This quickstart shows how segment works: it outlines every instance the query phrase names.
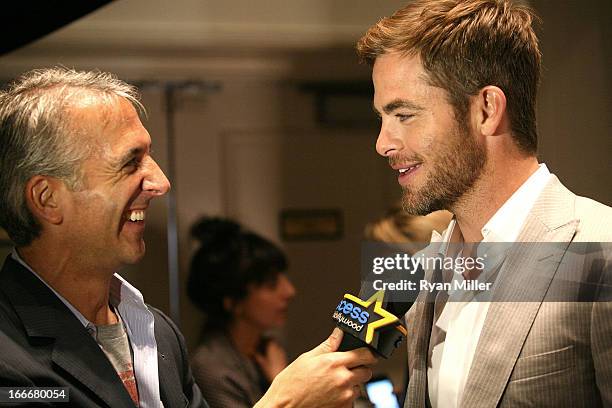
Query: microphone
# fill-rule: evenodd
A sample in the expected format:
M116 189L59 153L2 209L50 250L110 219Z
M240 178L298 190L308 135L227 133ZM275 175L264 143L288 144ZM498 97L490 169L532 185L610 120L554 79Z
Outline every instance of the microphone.
M411 303L405 302L390 302L386 299L384 290L380 290L368 296L368 291L362 288L359 297L346 293L334 311L332 317L336 324L344 333L343 339L338 351L347 351L362 347L368 347L381 357L388 358L406 337L407 331L401 319L410 307Z

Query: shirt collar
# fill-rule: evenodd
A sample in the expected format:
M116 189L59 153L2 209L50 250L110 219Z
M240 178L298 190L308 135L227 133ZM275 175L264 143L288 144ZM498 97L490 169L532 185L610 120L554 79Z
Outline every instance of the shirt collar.
M119 310L119 304L123 302L140 307L146 307L141 292L122 278L119 274L115 273L112 278L109 296L109 301L117 313ZM96 326L91 322L77 309L67 300L62 296L35 272L20 256L15 247L11 253L12 258L18 262L28 270L50 289L68 308L91 334L95 334L96 330Z
M515 242L524 223L535 202L545 187L549 180L551 174L545 164L540 164L538 170L531 175L498 210L484 226L481 230L483 241L490 242Z
M448 251L451 239L456 223L456 218L453 216L447 228L440 234L436 231L432 232L431 242L440 244L438 248L438 254L442 255L446 255Z
M62 296L44 280L22 259L16 249L14 247L11 253L12 258L18 262L35 276L51 290L68 308L78 319L89 332L95 331L95 325L86 318L69 302Z

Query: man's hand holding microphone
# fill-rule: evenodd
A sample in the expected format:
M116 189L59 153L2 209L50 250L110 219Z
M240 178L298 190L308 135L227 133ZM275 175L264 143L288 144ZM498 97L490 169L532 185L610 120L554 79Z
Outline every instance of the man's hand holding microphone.
M343 352L337 351L342 341L343 331L336 327L328 339L312 350L301 355L284 370L276 376L268 391L255 406L255 408L274 408L278 407L315 408L350 407L355 399L359 396L360 386L371 378L372 374L371 366L377 362L378 358L366 347Z
M335 309L332 317L337 326L328 339L311 351L304 353L277 375L264 397L256 404L255 408L297 407L306 408L350 407L360 393L360 386L372 377L371 366L377 362L379 357L388 358L407 335L402 319L411 304L387 298L385 291L373 291L369 285L364 285L358 297L347 293Z

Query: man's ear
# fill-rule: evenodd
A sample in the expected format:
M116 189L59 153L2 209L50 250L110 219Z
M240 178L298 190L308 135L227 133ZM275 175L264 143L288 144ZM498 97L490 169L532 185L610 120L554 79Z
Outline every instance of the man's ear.
M506 109L506 97L504 93L499 87L493 86L486 86L480 90L473 105L476 122L475 124L480 133L485 136L493 136L509 132L510 131Z
M28 180L25 190L26 198L26 202L30 211L34 214L37 219L42 220L55 225L60 224L63 220L63 213L60 204L61 202L60 197L65 188L64 183L56 178L48 176L37 175Z

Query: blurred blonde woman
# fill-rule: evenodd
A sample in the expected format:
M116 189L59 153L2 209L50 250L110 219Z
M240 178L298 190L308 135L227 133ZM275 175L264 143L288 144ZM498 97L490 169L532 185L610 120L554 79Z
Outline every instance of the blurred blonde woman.
M366 225L365 232L365 236L368 240L402 244L407 243L415 244L416 250L421 249L427 245L430 241L431 235L433 230L442 233L448 225L453 215L447 211L438 211L431 213L426 216L415 216L403 211L400 205L395 205L388 211L386 215Z

